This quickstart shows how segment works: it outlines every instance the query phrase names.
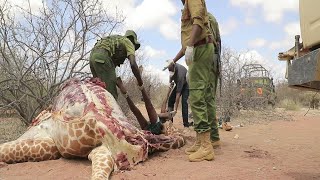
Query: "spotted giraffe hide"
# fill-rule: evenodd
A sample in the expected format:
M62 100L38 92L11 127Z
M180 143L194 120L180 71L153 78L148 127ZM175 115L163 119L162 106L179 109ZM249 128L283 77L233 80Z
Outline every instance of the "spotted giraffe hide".
M127 118L111 94L105 90L105 84L96 79L86 80L71 79L60 87L60 92L50 110L46 110L40 113L33 121L28 131L15 141L10 142L0 145L0 161L10 163L14 162L35 161L54 159L61 157L68 158L80 157L87 158L95 147L100 147L99 152L100 157L105 151L106 156L110 156L114 170L123 169L129 169L136 164L147 159L149 153L156 151L164 151L173 148L178 148L184 145L183 137L178 134L171 135L167 133L162 135L154 135L147 131L143 131L129 123ZM33 151L23 152L19 155L28 140L32 144ZM43 158L44 154L49 154L55 148L57 155L49 158ZM51 141L52 149L44 148L42 144L46 141ZM19 145L19 151L18 156L15 155L17 151Z

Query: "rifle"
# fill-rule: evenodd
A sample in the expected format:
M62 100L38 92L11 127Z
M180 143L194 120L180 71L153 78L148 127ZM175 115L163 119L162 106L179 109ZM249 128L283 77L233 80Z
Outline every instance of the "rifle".
M220 97L222 97L222 74L221 69L222 71L221 56L221 40L218 44L215 40L214 43L216 48L215 49L215 53L216 53L218 57L217 58L217 69L216 76L218 77L219 81L219 85Z

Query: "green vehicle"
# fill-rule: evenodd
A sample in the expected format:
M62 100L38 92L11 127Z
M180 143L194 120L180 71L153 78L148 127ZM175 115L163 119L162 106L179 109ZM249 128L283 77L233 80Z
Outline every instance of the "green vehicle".
M253 109L260 108L264 108L269 105L274 106L275 104L275 87L273 81L273 79L265 68L259 64L249 64L242 67L242 77L237 80L237 86L239 90L239 96L237 103L238 109L244 108L242 109L253 108Z

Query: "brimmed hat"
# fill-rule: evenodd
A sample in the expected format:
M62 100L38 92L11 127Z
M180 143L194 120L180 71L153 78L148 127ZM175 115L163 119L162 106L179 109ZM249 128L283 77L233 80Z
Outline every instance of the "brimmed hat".
M125 34L126 37L131 37L129 36L133 37L135 47L136 51L138 48L139 50L140 44L137 40L137 36L135 32L132 30L127 30Z

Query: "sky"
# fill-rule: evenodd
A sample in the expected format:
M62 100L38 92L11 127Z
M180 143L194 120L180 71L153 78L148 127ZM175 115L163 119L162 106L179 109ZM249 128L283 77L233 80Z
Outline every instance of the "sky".
M222 35L222 42L223 46L228 47L240 53L252 56L254 60L271 70L272 76L276 79L284 79L286 63L278 61L278 53L290 49L294 44L294 35L300 34L299 13L299 0L206 0L208 11L214 14L220 26L220 31ZM160 75L165 83L168 73L160 71L165 64L165 60L173 58L180 49L180 20L182 5L180 0L119 0L117 1L109 1L107 5L121 11L127 17L125 28L134 29L137 33L142 42L141 50L145 53L148 60L148 68L152 73ZM178 63L185 64L183 57Z
M294 46L294 36L300 33L299 14L299 0L206 0L208 11L212 13L216 18L220 26L220 30L222 37L222 45L243 54L253 56L254 60L260 63L272 72L272 76L276 79L284 79L285 69L286 63L278 61L277 57L279 52L283 52ZM163 82L168 82L168 71L162 71L166 60L174 58L176 54L181 48L180 39L180 20L182 5L181 0L104 0L103 3L112 17L118 12L122 13L126 18L123 30L132 29L136 31L141 42L140 52L142 50L148 61L144 70L160 77ZM30 0L32 5L36 7L41 5L41 0ZM26 0L11 0L16 3L22 3ZM185 66L184 57L179 62Z

